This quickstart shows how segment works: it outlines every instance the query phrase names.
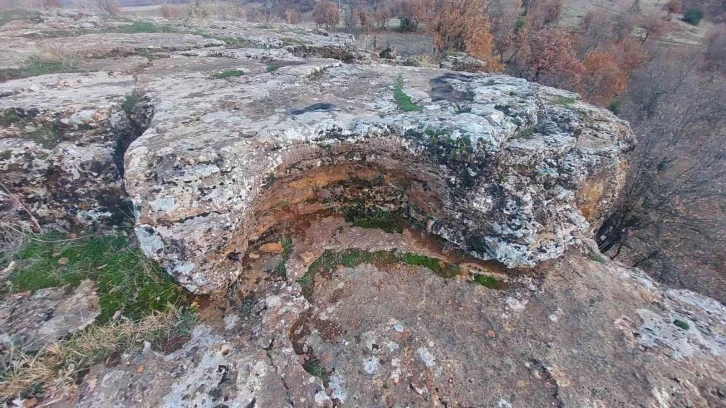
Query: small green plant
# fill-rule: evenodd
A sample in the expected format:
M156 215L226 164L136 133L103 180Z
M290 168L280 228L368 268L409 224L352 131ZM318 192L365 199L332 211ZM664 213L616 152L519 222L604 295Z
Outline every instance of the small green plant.
M25 133L25 137L35 142L48 149L55 147L60 141L60 134L56 125L54 124L48 125L42 124L38 124L35 129L29 132Z
M700 22L703 17L703 13L700 9L691 8L686 11L683 16L683 21L687 23L695 26L699 25Z
M394 87L394 98L399 108L400 109L405 112L411 112L420 111L421 107L412 102L411 98L403 91L403 86L404 84L402 76L399 76Z
M285 278L287 277L286 262L288 261L291 254L293 250L293 245L292 241L290 237L286 235L282 238L282 242L283 251L281 255L281 260L275 270L276 275Z
M311 359L303 364L303 369L307 372L315 377L322 379L323 384L327 385L329 381L329 376L324 368L323 368L318 359Z
M21 120L20 115L13 109L9 109L0 114L0 126L8 127L17 122Z
M9 150L5 150L1 152L0 153L0 160L9 160L12 156L12 152Z
M607 258L606 258L602 255L598 254L593 257L593 260L601 264L605 264L607 262Z
M515 34L518 34L524 27L526 23L524 18L520 17L521 18L518 18L515 24L514 31Z
M688 330L690 329L690 325L685 321L677 319L676 318L673 322L673 324L680 328L684 330Z
M503 289L503 282L492 277L484 275L474 275L474 281L479 284L490 289Z
M134 94L127 95L123 103L122 104L122 108L124 112L128 115L132 113L134 108L140 99L139 95L134 93Z
M243 75L244 75L244 71L237 69L234 69L230 70L226 70L215 74L214 77L218 79L222 79L234 77L239 77Z
M35 291L45 288L69 285L75 288L83 279L92 279L96 284L101 312L96 322L106 323L118 311L130 319L138 319L155 311L165 311L183 301L185 297L184 291L157 265L149 260L122 235L93 236L77 239L68 239L58 234L46 234L32 240L22 248L15 258L20 268L9 277L12 292Z
M281 65L272 64L272 65L267 66L266 70L268 71L266 72L273 72L277 70L283 66Z

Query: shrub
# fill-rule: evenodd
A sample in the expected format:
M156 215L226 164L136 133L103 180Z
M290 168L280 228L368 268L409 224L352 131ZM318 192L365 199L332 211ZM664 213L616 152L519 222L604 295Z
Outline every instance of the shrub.
M700 21L703 17L703 13L701 10L692 8L688 10L687 10L684 15L683 17L683 21L689 24L696 26L700 23Z
M465 52L473 57L485 61L486 65L484 70L490 72L501 71L503 67L497 58L492 56L494 38L490 31L490 22L486 14L486 6L482 0L444 0L436 5L431 18L426 21L426 29L432 37L434 46L438 53L442 54L451 51L458 51Z
M98 0L98 4L99 8L110 15L114 16L118 16L120 13L120 6L117 0Z

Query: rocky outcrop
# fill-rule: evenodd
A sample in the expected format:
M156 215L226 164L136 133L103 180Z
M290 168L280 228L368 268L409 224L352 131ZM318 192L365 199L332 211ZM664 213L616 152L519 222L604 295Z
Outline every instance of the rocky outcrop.
M482 259L495 259L509 266L527 266L558 257L569 246L590 235L618 193L627 168L623 155L634 145L629 126L606 111L581 103L576 95L505 76L457 74L441 70L371 65L344 65L337 61L288 59L267 63L247 59L240 67L246 74L229 82L206 78L202 73L171 74L162 81L150 81L144 86L157 110L149 130L133 143L126 155L126 186L135 204L138 218L137 233L147 254L163 263L188 289L200 292L217 291L236 276L248 244L276 226L306 214L339 209L362 203L373 211L399 212L458 247ZM195 82L193 90L184 84Z
M634 142L628 125L608 112L580 102L578 96L506 76L456 73L437 69L342 63L352 57L350 37L305 30L292 36L287 29L214 22L191 35L181 23L168 23L167 33L122 34L106 32L57 39L70 44L80 38L90 51L99 43L98 59L120 50L136 53L153 48L167 52L139 65L104 58L102 65L110 72L133 71L134 75L95 73L58 74L7 82L0 87L4 127L0 141L0 181L4 183L3 209L26 221L68 228L102 219L116 222L124 215L125 189L133 200L138 234L147 255L160 261L187 289L206 293L220 290L240 273L239 263L249 243L303 215L356 207L363 211L395 213L483 260L493 259L512 267L527 267L562 255L566 248L591 235L619 191L627 166L624 156ZM131 146L122 161L126 147L145 129L152 108L155 113L149 128ZM143 93L143 110L132 113L133 102ZM101 26L105 32L131 23L109 23ZM336 59L308 58L312 55L336 54Z
M691 292L662 288L642 273L605 260L599 262L571 252L568 257L538 267L539 274L512 279L508 290L491 290L461 277L448 280L422 267L366 263L353 267L338 266L329 275L315 277L313 295L303 299L297 282L266 279L276 262L261 256L230 294L229 304L211 306L187 345L167 356L149 349L123 356L120 365L93 368L80 386L77 406L161 407L272 406L319 407L387 406L568 407L718 407L724 405L726 309L717 302ZM293 239L296 253L357 248L375 251L397 248L416 250L404 235L352 228L324 218ZM308 266L302 262L289 262L289 277L300 277Z
M133 93L133 78L126 76L109 76L106 72L74 76L52 75L8 82L0 85L0 92L4 95L0 100L0 178L3 188L0 192L0 207L8 220L15 219L31 227L38 223L66 230L101 223L116 225L131 216L131 207L123 187L123 153L130 142L141 133L147 112L139 109L143 105Z

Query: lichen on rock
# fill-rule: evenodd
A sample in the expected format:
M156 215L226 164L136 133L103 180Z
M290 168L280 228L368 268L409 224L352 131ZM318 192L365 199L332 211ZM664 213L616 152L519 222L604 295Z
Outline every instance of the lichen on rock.
M145 86L156 109L149 130L132 144L127 154L126 186L138 212L137 232L149 256L159 260L189 289L200 292L217 291L237 275L237 266L228 259L243 256L247 245L276 224L307 213L340 208L353 201L388 210L404 212L436 234L481 259L495 259L509 266L528 266L557 257L596 228L617 195L628 166L624 156L634 142L629 126L608 112L583 103L575 95L502 75L456 74L440 70L372 65L347 65L324 59L293 60L271 74L254 61L246 60L249 73L233 84L202 80L193 90L183 85L199 74L173 74L159 82L151 81ZM403 91L421 110L400 110L393 95L399 81Z

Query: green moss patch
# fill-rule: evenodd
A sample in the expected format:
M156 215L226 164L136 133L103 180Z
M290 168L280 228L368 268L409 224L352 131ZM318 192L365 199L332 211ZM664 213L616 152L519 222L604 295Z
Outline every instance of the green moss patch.
M404 84L402 76L399 76L394 86L393 92L394 94L394 98L399 109L405 112L421 111L421 107L412 102L411 98L403 91L403 86Z
M19 68L0 69L0 80L7 80L30 77L56 73L68 73L79 72L81 71L78 65L78 61L59 62L59 61L50 60L34 56L27 59L23 67Z
M282 67L282 65L278 65L272 64L274 65L270 65L266 67L267 72L273 72L277 70Z
M45 288L69 285L76 286L84 279L90 279L96 282L100 303L101 313L96 322L105 323L119 310L128 318L136 320L155 311L165 311L183 302L186 297L185 292L156 264L149 260L125 237L119 234L106 236L93 236L77 239L69 239L59 234L46 234L33 239L19 251L15 258L21 268L9 277L12 292L34 291Z
M281 242L283 249L281 256L281 260L277 267L275 271L276 275L286 278L287 276L286 262L288 261L291 254L293 250L293 246L291 238L288 236L284 236Z
M404 223L400 216L393 212L375 209L371 209L356 205L350 205L343 211L346 221L350 222L357 227L371 229L379 229L389 233L400 233L403 231Z
M690 329L690 325L685 321L677 319L673 321L673 324L680 328L684 330L688 330Z
M479 284L490 289L495 289L500 290L505 288L505 283L495 278L489 276L483 275L474 275L474 281Z
M181 31L171 26L155 24L150 22L140 21L132 21L127 25L120 25L111 29L112 32L126 33L130 34L141 33L172 33Z
M222 79L234 77L239 77L245 74L242 70L234 69L232 70L228 70L220 72L215 74L214 77L218 79Z
M448 279L452 278L460 273L459 265L452 265L438 259L419 254L394 251L377 251L373 252L356 249L346 249L348 250L336 251L326 250L321 257L311 264L307 272L298 282L302 287L302 293L307 299L311 299L314 291L316 277L321 275L327 279L339 265L350 268L363 264L372 264L378 266L384 266L398 264L405 264L425 267L438 275Z

